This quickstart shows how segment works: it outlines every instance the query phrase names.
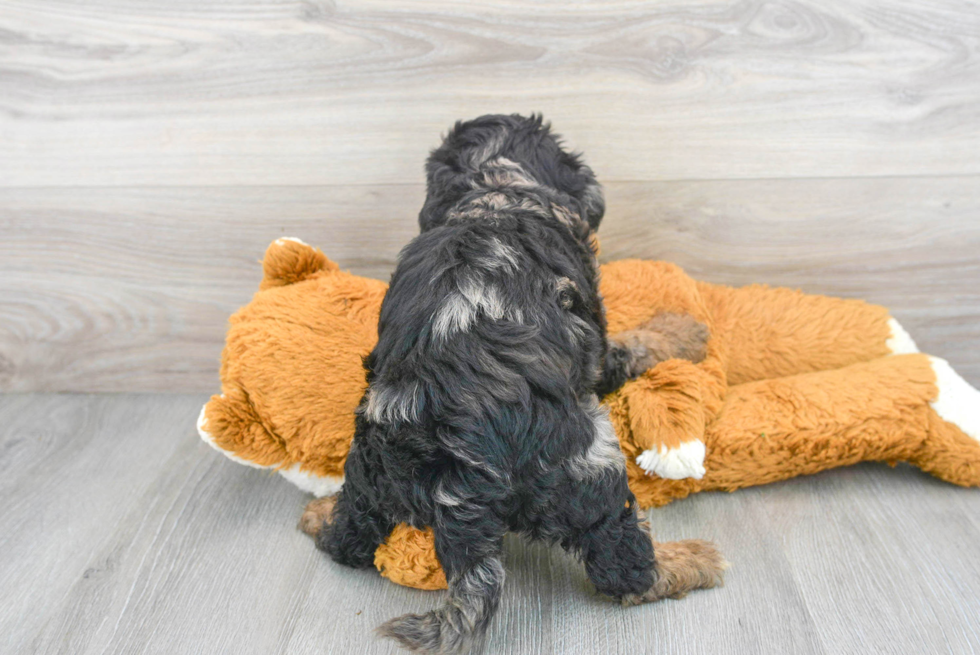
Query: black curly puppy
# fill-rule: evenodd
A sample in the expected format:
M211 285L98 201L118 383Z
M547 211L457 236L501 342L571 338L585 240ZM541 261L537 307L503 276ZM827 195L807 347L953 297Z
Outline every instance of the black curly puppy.
M434 528L437 555L449 579L449 602L426 615L406 615L381 626L382 633L417 651L439 653L464 651L483 635L496 608L505 576L500 557L503 535L509 530L560 545L579 554L598 591L628 603L653 600L716 584L724 564L715 549L704 542L682 542L669 550L670 571L655 565L654 543L640 524L616 435L598 397L661 359L679 354L695 357L706 333L694 321L668 321L678 333L653 335L658 348L647 348L635 330L626 341L607 343L592 236L604 213L604 199L591 169L565 150L540 117L484 116L456 126L427 161L428 195L419 218L422 233L402 251L381 310L378 343L365 362L369 386L357 414L355 435L345 468L345 481L331 516L317 533L317 544L338 562L355 567L371 567L376 549L398 522Z

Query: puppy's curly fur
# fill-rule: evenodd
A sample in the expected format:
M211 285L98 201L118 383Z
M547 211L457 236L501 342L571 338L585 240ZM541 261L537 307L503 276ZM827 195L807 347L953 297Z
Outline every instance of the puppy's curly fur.
M463 652L482 638L497 607L505 572L500 559L503 534L508 530L561 545L579 555L599 592L632 603L672 594L659 577L651 538L640 526L617 437L596 393L611 390L659 359L692 350L683 343L637 335L608 343L591 236L604 214L604 199L592 171L575 155L567 153L540 117L485 116L456 126L427 162L428 194L419 218L421 233L401 253L380 313L378 344L365 361L369 386L357 413L355 435L345 467L345 483L331 515L316 534L317 544L338 562L355 567L371 567L375 550L398 522L433 527L437 554L450 582L448 603L426 615L407 615L387 622L380 631L414 651L437 653Z

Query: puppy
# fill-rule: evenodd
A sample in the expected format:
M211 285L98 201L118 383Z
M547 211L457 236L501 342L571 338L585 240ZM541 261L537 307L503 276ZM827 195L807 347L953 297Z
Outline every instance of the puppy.
M345 466L345 483L334 503L319 503L329 514L304 517L305 527L336 562L355 567L372 567L375 550L398 522L434 528L436 552L450 582L447 603L431 613L395 618L379 628L382 634L417 652L450 653L465 651L481 640L496 609L504 578L500 549L507 530L557 544L579 555L597 591L630 605L720 584L724 561L711 543L693 541L659 546L662 558L638 518L617 436L598 398L658 361L675 356L701 359L707 330L686 316L659 316L647 327L607 341L592 237L604 213L604 199L592 171L575 155L566 152L540 117L486 116L456 125L427 162L427 197L419 217L421 234L402 250L381 310L377 346L365 360L368 388L357 413L355 435Z

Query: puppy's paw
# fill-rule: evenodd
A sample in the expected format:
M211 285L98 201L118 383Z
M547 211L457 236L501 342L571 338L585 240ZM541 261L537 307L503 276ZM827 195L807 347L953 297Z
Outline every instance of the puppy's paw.
M638 330L655 333L661 336L669 353L672 358L685 359L698 364L705 359L710 332L707 326L689 315L665 312L657 315L639 327Z
M688 592L698 589L705 589L723 585L725 570L730 566L715 545L707 541L695 539L675 542L654 543L656 580L651 588L643 594L624 597L623 605L634 605L669 598L679 599L684 597Z
M635 329L617 333L609 336L610 343L626 353L625 360L626 371L629 377L635 377L663 361L671 359L685 359L697 364L705 358L710 335L708 327L688 315L668 313L661 313Z
M336 496L329 496L316 499L308 503L297 527L305 533L316 539L324 526L330 522L333 510L336 503Z

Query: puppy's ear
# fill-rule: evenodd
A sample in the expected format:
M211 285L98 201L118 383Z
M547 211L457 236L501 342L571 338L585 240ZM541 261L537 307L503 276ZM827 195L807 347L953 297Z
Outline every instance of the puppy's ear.
M419 223L421 231L425 231L442 223L447 212L467 190L466 177L453 153L456 132L461 128L458 123L456 128L448 135L441 146L431 152L426 163L426 199L419 215Z
M419 215L419 225L422 232L438 225L443 221L446 213L452 206L456 199L456 194L452 192L455 180L458 176L451 167L437 160L431 155L426 165L427 175L427 189L426 198Z
M593 231L597 230L605 213L605 206L603 192L591 168L582 162L580 155L576 154L563 153L560 169L560 178L558 182L558 188L571 196L578 202L582 219L586 221Z
M603 193L599 184L595 180L588 184L580 199L582 210L581 216L590 226L593 231L597 230L604 215L605 209L605 205Z

